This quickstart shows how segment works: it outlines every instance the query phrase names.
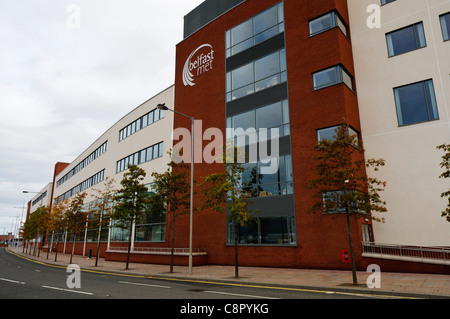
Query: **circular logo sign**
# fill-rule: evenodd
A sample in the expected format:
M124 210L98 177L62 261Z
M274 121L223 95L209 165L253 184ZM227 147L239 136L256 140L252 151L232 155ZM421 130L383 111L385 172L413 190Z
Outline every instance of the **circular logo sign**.
M183 82L185 86L196 86L195 82L194 77L199 76L205 73L210 71L213 67L214 53L213 47L209 44L203 44L191 53L189 57L186 61L183 70Z

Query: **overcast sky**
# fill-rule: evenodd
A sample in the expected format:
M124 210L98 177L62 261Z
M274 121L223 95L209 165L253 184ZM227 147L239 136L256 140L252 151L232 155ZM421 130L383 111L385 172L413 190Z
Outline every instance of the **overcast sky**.
M23 189L38 192L51 181L55 162L71 162L104 132L128 112L174 83L175 61L175 45L183 39L183 17L204 0L0 0L0 235L13 230L16 216L21 217L23 206L36 194L22 194Z

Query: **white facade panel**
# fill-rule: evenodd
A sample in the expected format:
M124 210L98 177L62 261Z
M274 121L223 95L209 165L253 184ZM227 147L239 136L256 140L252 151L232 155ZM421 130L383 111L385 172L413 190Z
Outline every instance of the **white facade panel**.
M450 246L450 225L441 215L447 204L445 199L440 198L440 194L449 188L448 181L438 178L442 171L439 165L443 153L437 150L436 146L445 143L450 143L450 41L443 40L439 16L450 11L450 0L397 0L380 7L381 28L370 28L367 19L376 18L375 11L368 12L369 5L373 4L374 0L348 0L355 65L355 78L359 104L363 140L366 151L366 158L383 158L388 162L376 176L389 183L382 197L387 201L388 212L384 214L386 220L384 224L374 223L375 240L379 243L385 243L430 246ZM433 82L439 119L401 126L398 121L394 88L431 79ZM425 47L391 57L388 56L386 34L420 22L422 23L426 40Z

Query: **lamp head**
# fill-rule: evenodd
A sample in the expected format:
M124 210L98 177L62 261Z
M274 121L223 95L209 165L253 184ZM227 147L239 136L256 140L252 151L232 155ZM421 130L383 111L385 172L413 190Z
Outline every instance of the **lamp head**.
M168 110L168 108L165 104L165 103L161 104L158 104L157 107L158 109L163 110Z

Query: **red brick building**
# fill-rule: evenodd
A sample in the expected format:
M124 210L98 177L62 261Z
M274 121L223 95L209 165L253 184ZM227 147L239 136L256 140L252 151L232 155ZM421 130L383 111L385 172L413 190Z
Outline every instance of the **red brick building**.
M353 82L353 62L346 0L333 0L300 1L296 0L263 0L229 1L220 8L219 1L208 0L185 17L185 39L176 46L175 110L201 120L204 132L207 128L218 128L224 133L227 127L238 128L241 122L257 129L265 124L281 127L280 156L284 161L283 167L290 176L276 179L264 175L255 187L258 194L252 199L259 210L258 223L240 230L240 264L258 266L348 268L350 264L342 262L342 250L349 250L345 215L313 214L306 211L313 204L312 191L305 186L313 176L312 152L320 134L342 123L344 117L358 133L360 128L356 91ZM226 223L226 216L205 211L194 215L193 247L206 249L209 264L234 264L234 247L229 238L234 229ZM352 220L352 232L357 265L361 264L361 244L364 235L372 236L370 220ZM182 218L177 222L176 247L188 247L188 218ZM221 168L216 164L204 163L195 163L195 180ZM183 127L190 129L190 122L185 117L175 116L174 128ZM336 74L336 80L327 82L327 72ZM265 185L264 179L274 183ZM204 140L203 147L210 143ZM203 132L196 131L196 137Z

